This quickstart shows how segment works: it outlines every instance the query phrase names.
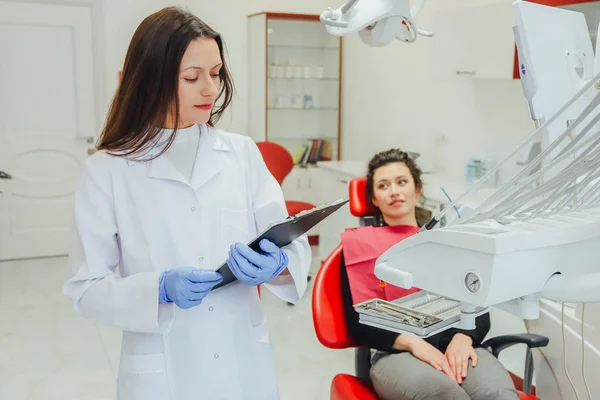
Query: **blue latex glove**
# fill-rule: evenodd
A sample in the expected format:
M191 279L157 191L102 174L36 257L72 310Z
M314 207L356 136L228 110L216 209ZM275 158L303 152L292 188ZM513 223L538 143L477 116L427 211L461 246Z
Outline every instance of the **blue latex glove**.
M241 243L237 243L231 246L227 262L233 274L241 281L252 286L259 285L279 275L288 266L288 255L268 239L262 239L259 244L262 253L256 252L246 245Z
M192 267L181 267L162 272L159 279L159 301L164 304L175 303L179 308L186 309L199 305L204 297L209 293L211 289L223 279L219 272L208 270L204 270Z

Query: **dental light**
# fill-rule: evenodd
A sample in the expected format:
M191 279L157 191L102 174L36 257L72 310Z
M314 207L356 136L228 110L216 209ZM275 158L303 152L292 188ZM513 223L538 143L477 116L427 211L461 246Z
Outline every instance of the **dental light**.
M376 47L388 45L395 39L409 43L415 42L418 35L429 37L433 36L432 32L425 31L417 28L414 19L424 6L425 0L417 0L411 8L410 0L350 0L338 9L328 9L321 14L320 19L326 26L328 33L337 36L343 36L357 32L362 41L370 46Z

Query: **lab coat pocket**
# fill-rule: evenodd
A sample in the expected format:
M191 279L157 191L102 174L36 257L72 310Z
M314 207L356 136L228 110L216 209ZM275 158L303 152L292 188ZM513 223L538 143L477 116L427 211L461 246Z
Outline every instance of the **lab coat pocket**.
M259 326L253 327L253 335L256 340L261 343L265 343L270 344L270 338L267 324L266 319L263 319L263 322L258 325Z
M160 399L170 400L169 385L167 379L165 364L165 354L132 355L122 354L120 359L118 389L118 399L135 400Z
M253 337L255 341L253 346L254 358L252 362L253 376L249 385L252 391L257 394L256 398L265 399L272 399L279 398L277 392L277 375L275 369L273 348L270 339L266 319L261 324L253 328Z

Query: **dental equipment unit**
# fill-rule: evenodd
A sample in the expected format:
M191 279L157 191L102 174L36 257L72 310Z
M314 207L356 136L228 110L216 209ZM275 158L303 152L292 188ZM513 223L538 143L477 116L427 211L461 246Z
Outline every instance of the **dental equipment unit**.
M460 303L459 312L450 313L451 323L438 324L439 329L428 329L436 319L427 319L404 301L395 302L399 310L392 310L385 302L357 305L365 322L377 312L389 315L405 308L402 318L408 323L394 325L396 331L426 337L452 327L474 329L476 316L489 307L497 307L526 320L538 319L540 298L564 302L600 302L600 268L597 252L600 247L600 69L594 70L593 50L584 16L580 13L516 0L513 4L516 20L514 31L524 80L522 84L537 130L521 145L422 228L419 233L396 244L376 260L375 273L381 280L403 288L420 287L427 296L440 296ZM339 9L326 11L321 17L329 32L338 36L358 31L366 45L380 46L390 43L394 37L406 38L412 43L421 32L415 28L414 17L425 1L417 2L409 14L409 0L351 1ZM475 192L504 167L515 167L517 156L543 137L543 151L510 180L478 204L471 203ZM460 219L450 213L456 207L462 208ZM441 315L434 313L424 313L433 318ZM598 53L595 66L600 66ZM440 228L442 219L447 223Z

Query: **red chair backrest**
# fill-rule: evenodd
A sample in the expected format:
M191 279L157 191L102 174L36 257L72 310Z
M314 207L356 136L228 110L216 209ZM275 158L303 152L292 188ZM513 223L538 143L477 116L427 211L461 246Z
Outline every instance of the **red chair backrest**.
M294 164L293 158L286 148L280 145L272 142L257 142L256 144L261 154L268 169L278 182L282 184L286 176L290 173L293 168Z
M321 344L329 348L336 349L341 349L351 347L357 347L349 332L346 325L342 292L341 269L340 264L342 252L342 247L340 244L327 258L321 266L315 279L312 300L313 322L317 337Z
M351 180L349 184L349 198L350 210L352 215L358 217L374 216L379 214L378 209L373 204L371 200L367 198L367 194L366 190L367 186L367 177L357 178Z
M338 349L358 346L353 339L348 331L345 319L340 266L342 251L341 243L327 258L321 266L315 280L312 299L313 321L318 340L326 347ZM378 215L378 210L366 196L366 177L351 180L349 186L350 212L357 217L362 217Z

